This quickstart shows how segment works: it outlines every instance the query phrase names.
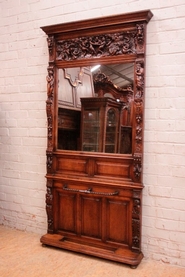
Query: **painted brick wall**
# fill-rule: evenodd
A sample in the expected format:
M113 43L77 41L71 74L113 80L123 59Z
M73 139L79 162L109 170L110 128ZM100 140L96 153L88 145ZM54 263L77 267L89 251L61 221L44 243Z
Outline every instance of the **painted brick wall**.
M145 131L144 166L143 219L142 246L145 257L185 267L185 95L184 91L185 83L185 4L184 0L147 0L113 0L96 1L84 0L5 0L0 0L0 107L0 223L18 229L35 232L42 234L46 232L45 193L45 180L46 123L45 103L46 97L46 82L48 55L46 37L40 28L40 26L83 19L147 9L151 9L154 15L147 28L147 71L146 76Z

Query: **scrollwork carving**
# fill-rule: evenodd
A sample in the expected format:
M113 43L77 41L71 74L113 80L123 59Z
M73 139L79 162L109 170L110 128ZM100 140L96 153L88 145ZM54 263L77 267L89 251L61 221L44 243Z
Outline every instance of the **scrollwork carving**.
M51 64L48 68L48 74L46 78L47 82L47 98L48 96L46 103L47 122L48 124L48 149L51 149L52 147L53 142L52 141L53 137L52 132L53 134L53 103L54 85L54 66L52 65Z
M48 100L52 100L51 101L53 100L54 84L54 66L48 66L48 74L46 78L47 82L47 92Z
M131 32L123 32L110 34L91 36L77 38L69 40L58 41L56 46L57 60L72 60L104 56L109 56L136 53L135 38L137 32Z
M144 52L144 24L137 24L136 26L137 30L136 39L136 43L138 47L137 48L137 52Z
M143 96L144 88L144 63L142 59L141 61L137 61L136 64L135 75L136 73L136 86L135 101L141 101Z
M140 247L140 224L139 220L133 219L132 222L132 248L137 249L141 248Z
M140 248L140 229L141 221L140 223L141 211L141 207L140 192L136 191L133 191L133 201L132 218L132 249L139 250Z
M53 232L53 211L52 207L53 203L53 195L52 188L48 186L47 185L46 201L46 209L48 220L48 232Z
M139 124L136 128L136 138L135 136L136 142L137 144L141 143L142 139L142 129L140 125Z
M53 36L48 36L47 41L48 45L49 55L52 56L53 54L54 40L54 36L52 35Z
M134 175L137 180L140 180L142 170L141 155L134 155Z
M143 116L143 106L142 101L138 101L140 102L135 102L135 114L136 126L135 131L136 129L135 134L135 142L136 140L135 151L137 153L141 153L142 149L142 138Z
M46 111L47 115L48 129L48 149L51 149L52 147L52 141L53 135L52 137L53 123L52 107L52 105L51 101L47 100L46 103Z
M48 171L51 170L53 161L53 157L52 152L47 151L47 167Z

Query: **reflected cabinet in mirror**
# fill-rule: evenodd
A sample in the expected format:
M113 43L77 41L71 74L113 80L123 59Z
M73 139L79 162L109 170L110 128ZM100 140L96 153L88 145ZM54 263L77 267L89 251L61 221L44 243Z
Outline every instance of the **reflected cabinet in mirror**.
M118 64L114 64L98 65L86 67L80 67L63 69L59 69L58 96L58 149L69 150L76 150L113 153L131 154L132 150L132 130L131 113L133 105L134 63L120 63ZM112 138L110 136L111 127L109 123L109 131L108 129L108 116L106 108L103 115L100 108L97 111L98 120L101 127L97 134L95 127L87 134L87 127L85 130L84 126L85 114L85 105L82 104L87 97L90 99L85 101L93 108L93 102L96 107L95 98L98 97L96 103L100 102L100 99L109 97L113 103L115 102L119 108L119 117L115 115L116 125L114 129L112 128L111 134ZM115 141L115 145L108 147L108 136ZM101 99L102 108L107 106L109 103ZM106 125L107 131L104 133L104 125ZM93 142L87 144L87 136L88 134L88 140ZM96 143L93 145L94 138L97 137ZM66 113L68 110L68 118Z
M137 267L143 257L141 249L141 227L142 195L143 137L144 119L145 71L146 26L152 17L150 9L136 12L42 27L43 31L47 34L49 57L47 80L47 94L46 107L48 127L47 142L46 207L48 227L46 234L41 237L41 243L73 251L128 264L132 267Z

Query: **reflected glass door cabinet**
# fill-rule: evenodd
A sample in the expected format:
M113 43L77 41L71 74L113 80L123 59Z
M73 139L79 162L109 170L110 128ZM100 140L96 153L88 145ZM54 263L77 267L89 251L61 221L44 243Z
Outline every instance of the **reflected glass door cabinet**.
M52 246L127 264L134 268L141 262L143 255L141 248L141 227L142 195L143 136L144 120L145 70L146 27L152 16L150 9L131 13L42 27L47 36L49 55L49 60L47 82L47 96L46 107L48 127L47 158L47 182L46 207L48 227L47 232L41 238L41 244ZM94 76L93 70L97 64L99 68Z
M82 151L102 152L109 153L115 153L119 152L120 132L120 128L121 114L122 104L111 98L103 97L92 97L88 98L81 98L82 105L81 120L81 127Z

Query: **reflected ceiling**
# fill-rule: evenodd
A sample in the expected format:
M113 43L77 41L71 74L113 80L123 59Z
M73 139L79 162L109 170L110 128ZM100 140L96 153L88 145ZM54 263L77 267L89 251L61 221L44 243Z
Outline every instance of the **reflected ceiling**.
M125 88L129 85L133 85L134 67L132 63L127 63L125 64L120 64L102 65L96 69L92 72L93 75L99 72L99 71L103 73L110 78L110 79L114 84L115 85L121 88Z

